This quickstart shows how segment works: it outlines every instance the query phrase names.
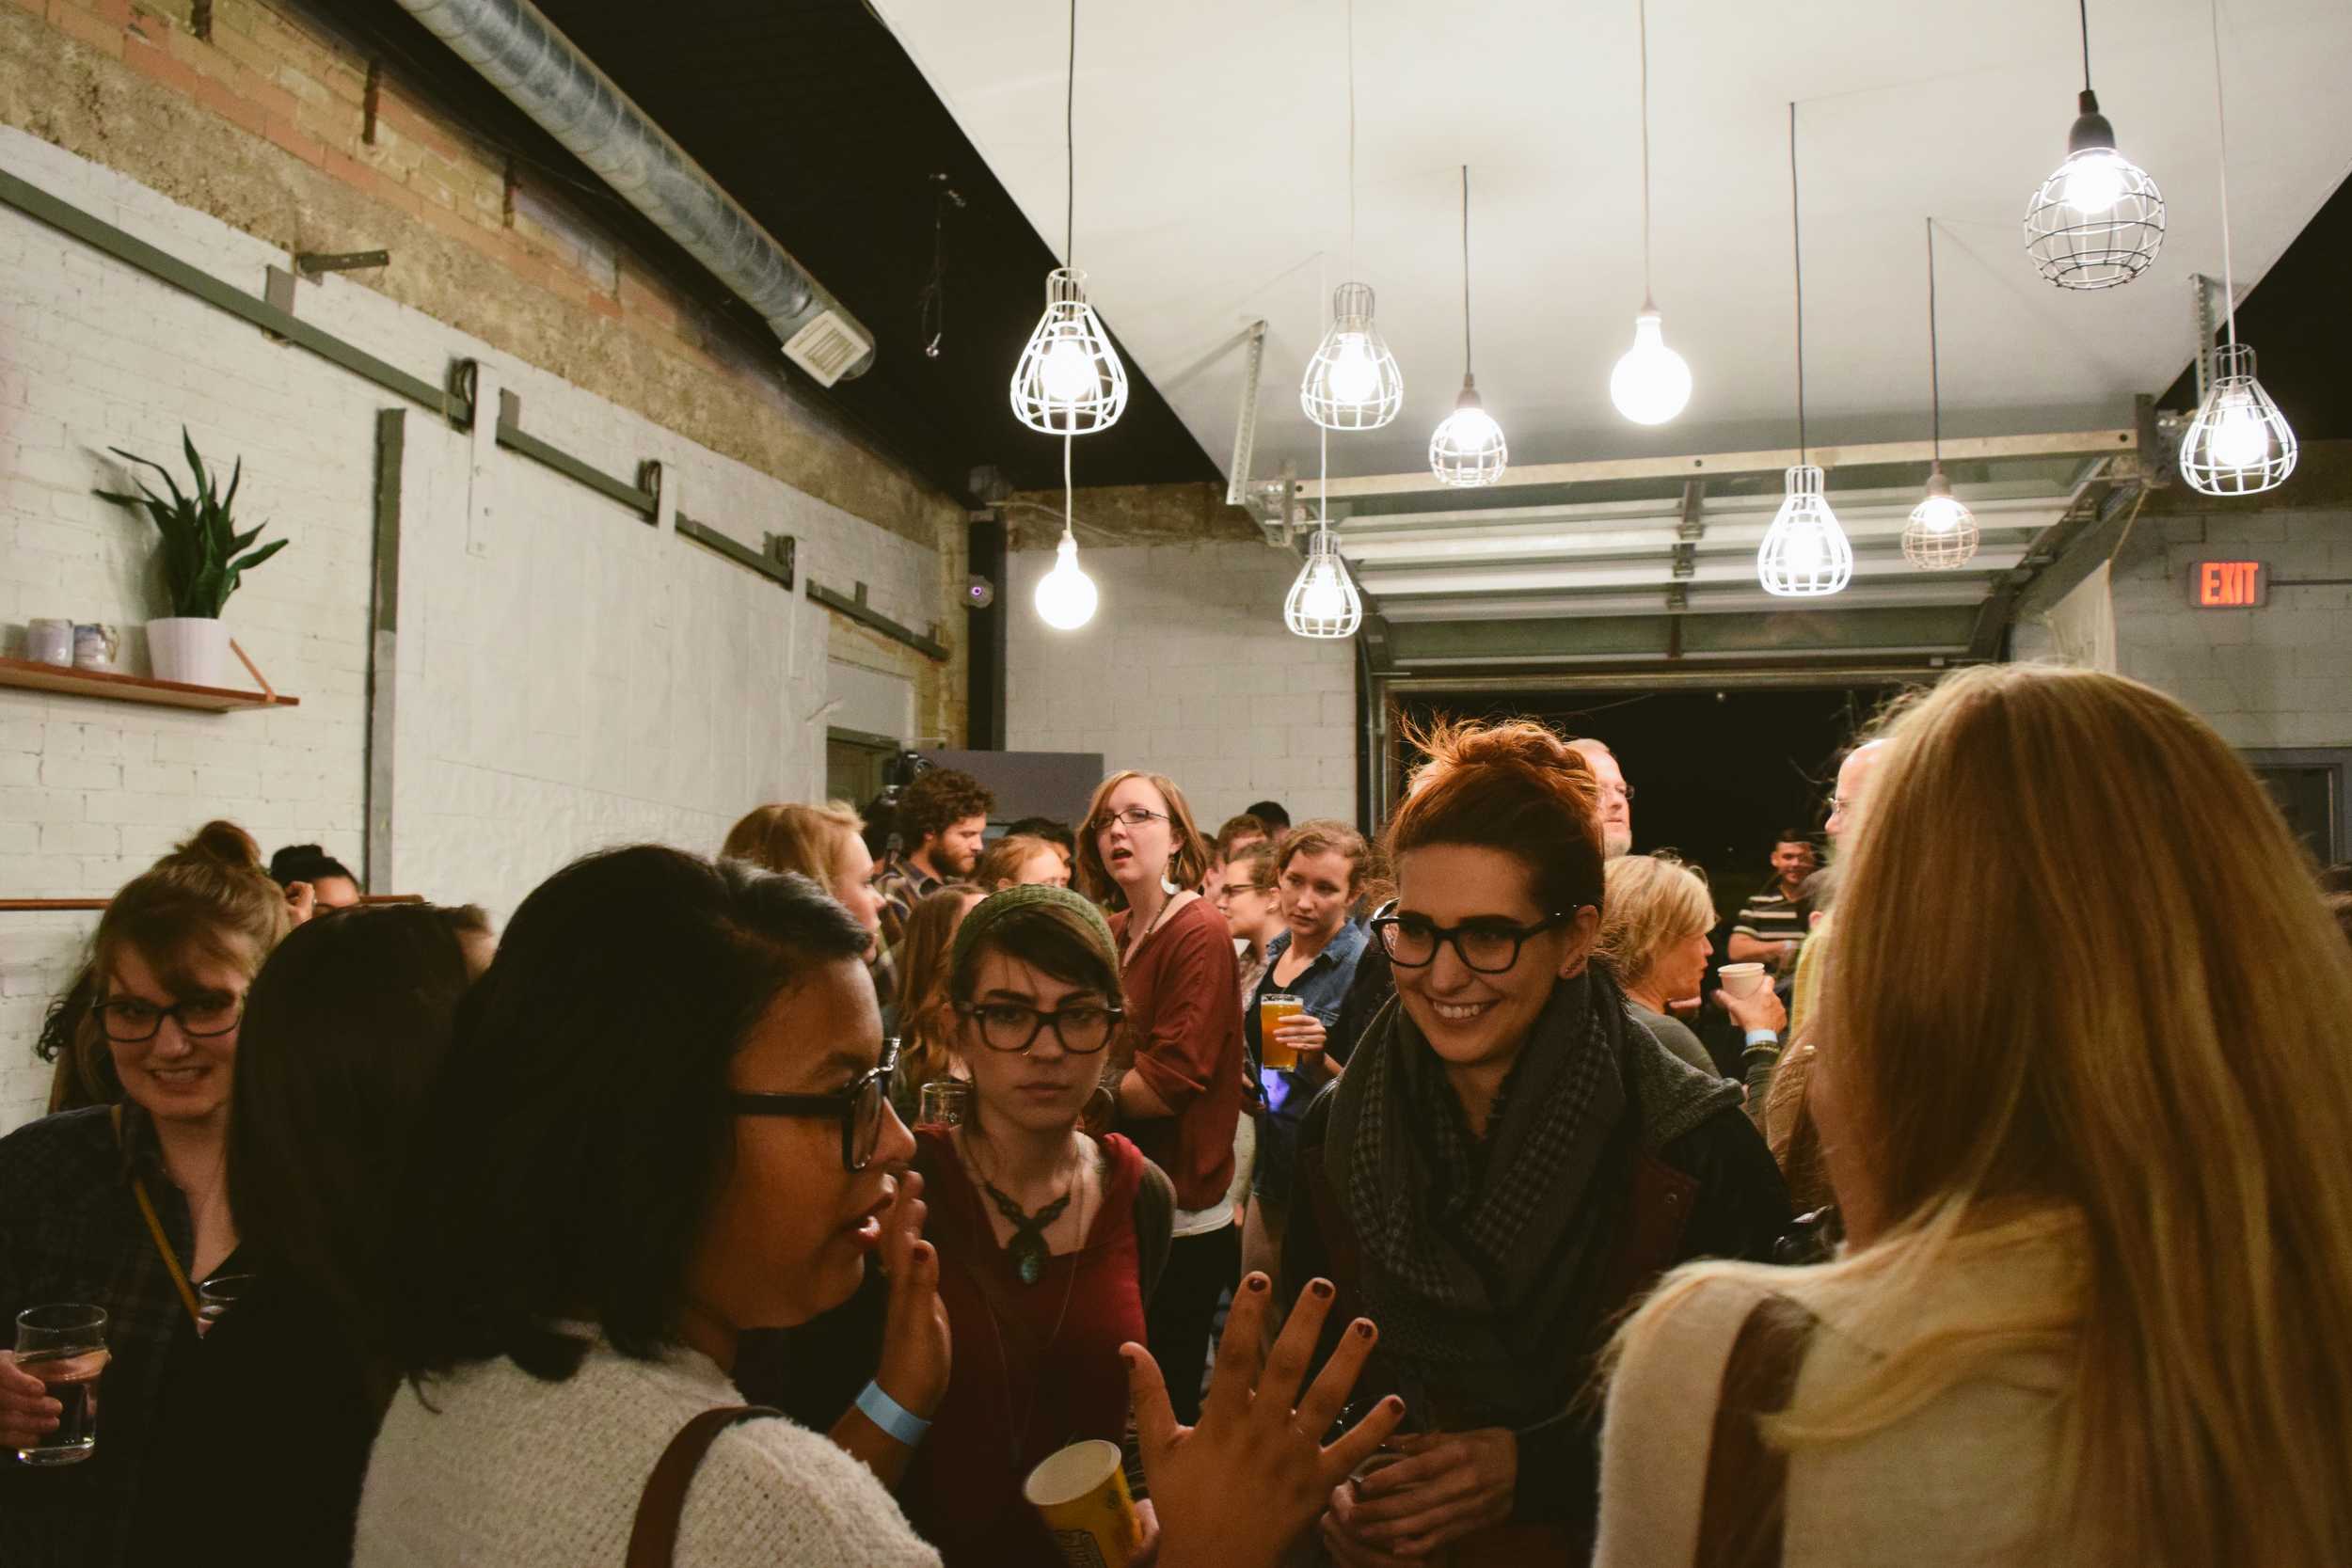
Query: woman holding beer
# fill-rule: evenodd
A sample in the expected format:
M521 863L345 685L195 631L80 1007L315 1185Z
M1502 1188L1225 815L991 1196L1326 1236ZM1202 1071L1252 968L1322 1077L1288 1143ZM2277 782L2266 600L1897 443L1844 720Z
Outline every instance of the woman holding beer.
M1300 1117L1335 1069L1326 1053L1329 1027L1336 1021L1369 938L1349 920L1369 850L1364 838L1344 822L1325 819L1300 824L1271 856L1273 897L1282 927L1265 944L1266 967L1245 1011L1244 1027L1261 1076L1267 1109L1244 1238L1244 1268L1277 1269L1292 1192L1292 1163Z
M1417 1430L1395 1463L1337 1489L1322 1528L1326 1546L1347 1568L1454 1549L1463 1562L1582 1561L1591 1544L1597 1502L1597 1418L1584 1396L1609 1326L1659 1270L1697 1255L1766 1258L1788 1218L1778 1173L1730 1083L1692 1072L1629 1018L1622 990L1592 956L1605 895L1597 785L1585 760L1538 724L1447 725L1416 738L1428 758L1388 831L1398 886L1397 907L1372 924L1391 962L1398 994L1358 1044L1335 1090L1318 1099L1302 1122L1285 1255L1287 1282L1328 1273L1348 1306L1377 1322L1384 1338L1366 1384L1404 1392Z

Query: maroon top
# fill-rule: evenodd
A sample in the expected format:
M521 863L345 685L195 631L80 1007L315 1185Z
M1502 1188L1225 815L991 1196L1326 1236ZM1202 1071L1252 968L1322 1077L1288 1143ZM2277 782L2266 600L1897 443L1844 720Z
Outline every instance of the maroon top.
M1236 959L1227 925L1206 898L1194 898L1149 935L1122 969L1126 1018L1134 1047L1134 1068L1175 1115L1127 1122L1124 1128L1146 1156L1168 1174L1181 1210L1199 1211L1216 1203L1232 1184L1234 1130L1243 1106L1243 1034ZM1115 937L1124 950L1129 914L1124 911L1110 917Z
M941 1285L955 1350L949 1386L898 1492L911 1523L952 1568L1011 1568L1059 1563L1059 1554L1021 1488L1034 1465L1068 1444L1093 1438L1120 1444L1126 1430L1129 1387L1118 1347L1147 1337L1134 1212L1145 1162L1134 1144L1115 1134L1099 1139L1105 1165L1099 1211L1079 1251L1049 1256L1038 1283L1025 1286L991 1227L993 1206L965 1171L945 1129L918 1128L914 1169L923 1174L930 1211L925 1231L941 1257Z

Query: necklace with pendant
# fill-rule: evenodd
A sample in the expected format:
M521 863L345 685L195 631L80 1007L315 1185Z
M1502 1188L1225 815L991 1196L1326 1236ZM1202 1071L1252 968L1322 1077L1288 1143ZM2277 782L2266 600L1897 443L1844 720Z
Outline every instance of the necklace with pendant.
M1076 1194L1076 1185L1031 1214L982 1175L981 1184L999 1212L1015 1229L1005 1247L1024 1286L1035 1286L1042 1276L1050 1250L1043 1233L1067 1211Z

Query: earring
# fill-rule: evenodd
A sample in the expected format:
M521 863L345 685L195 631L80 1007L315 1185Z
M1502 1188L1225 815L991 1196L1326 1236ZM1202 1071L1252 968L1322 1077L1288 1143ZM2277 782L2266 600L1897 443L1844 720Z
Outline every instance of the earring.
M1160 879L1160 884L1164 894L1172 898L1180 890L1176 883L1168 876L1168 871L1164 869Z

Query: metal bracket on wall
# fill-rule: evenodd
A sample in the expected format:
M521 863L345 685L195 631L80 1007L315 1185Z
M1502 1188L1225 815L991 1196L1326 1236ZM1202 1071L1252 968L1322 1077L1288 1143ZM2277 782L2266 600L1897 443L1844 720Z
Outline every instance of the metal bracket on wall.
M327 272L388 267L390 260L388 249L375 249L350 253L297 253L294 258L295 268L304 277L313 279Z
M870 608L867 602L867 585L864 582L855 583L853 595L845 595L812 579L805 584L808 598L914 650L934 660L944 662L949 657L949 650L933 636L917 632Z
M1261 318L1249 329L1227 499L1227 505L1242 505L1248 493L1257 426L1261 378L1268 324Z
M502 388L499 391L499 407L496 434L497 444L530 458L635 511L649 526L655 522L659 505L658 494L605 473L567 452L522 430L520 396L514 390Z
M675 532L768 578L788 591L793 587L797 543L790 535L765 534L763 549L755 549L711 527L674 510L672 519ZM660 501L663 479L662 464L650 458L639 464L639 486Z

